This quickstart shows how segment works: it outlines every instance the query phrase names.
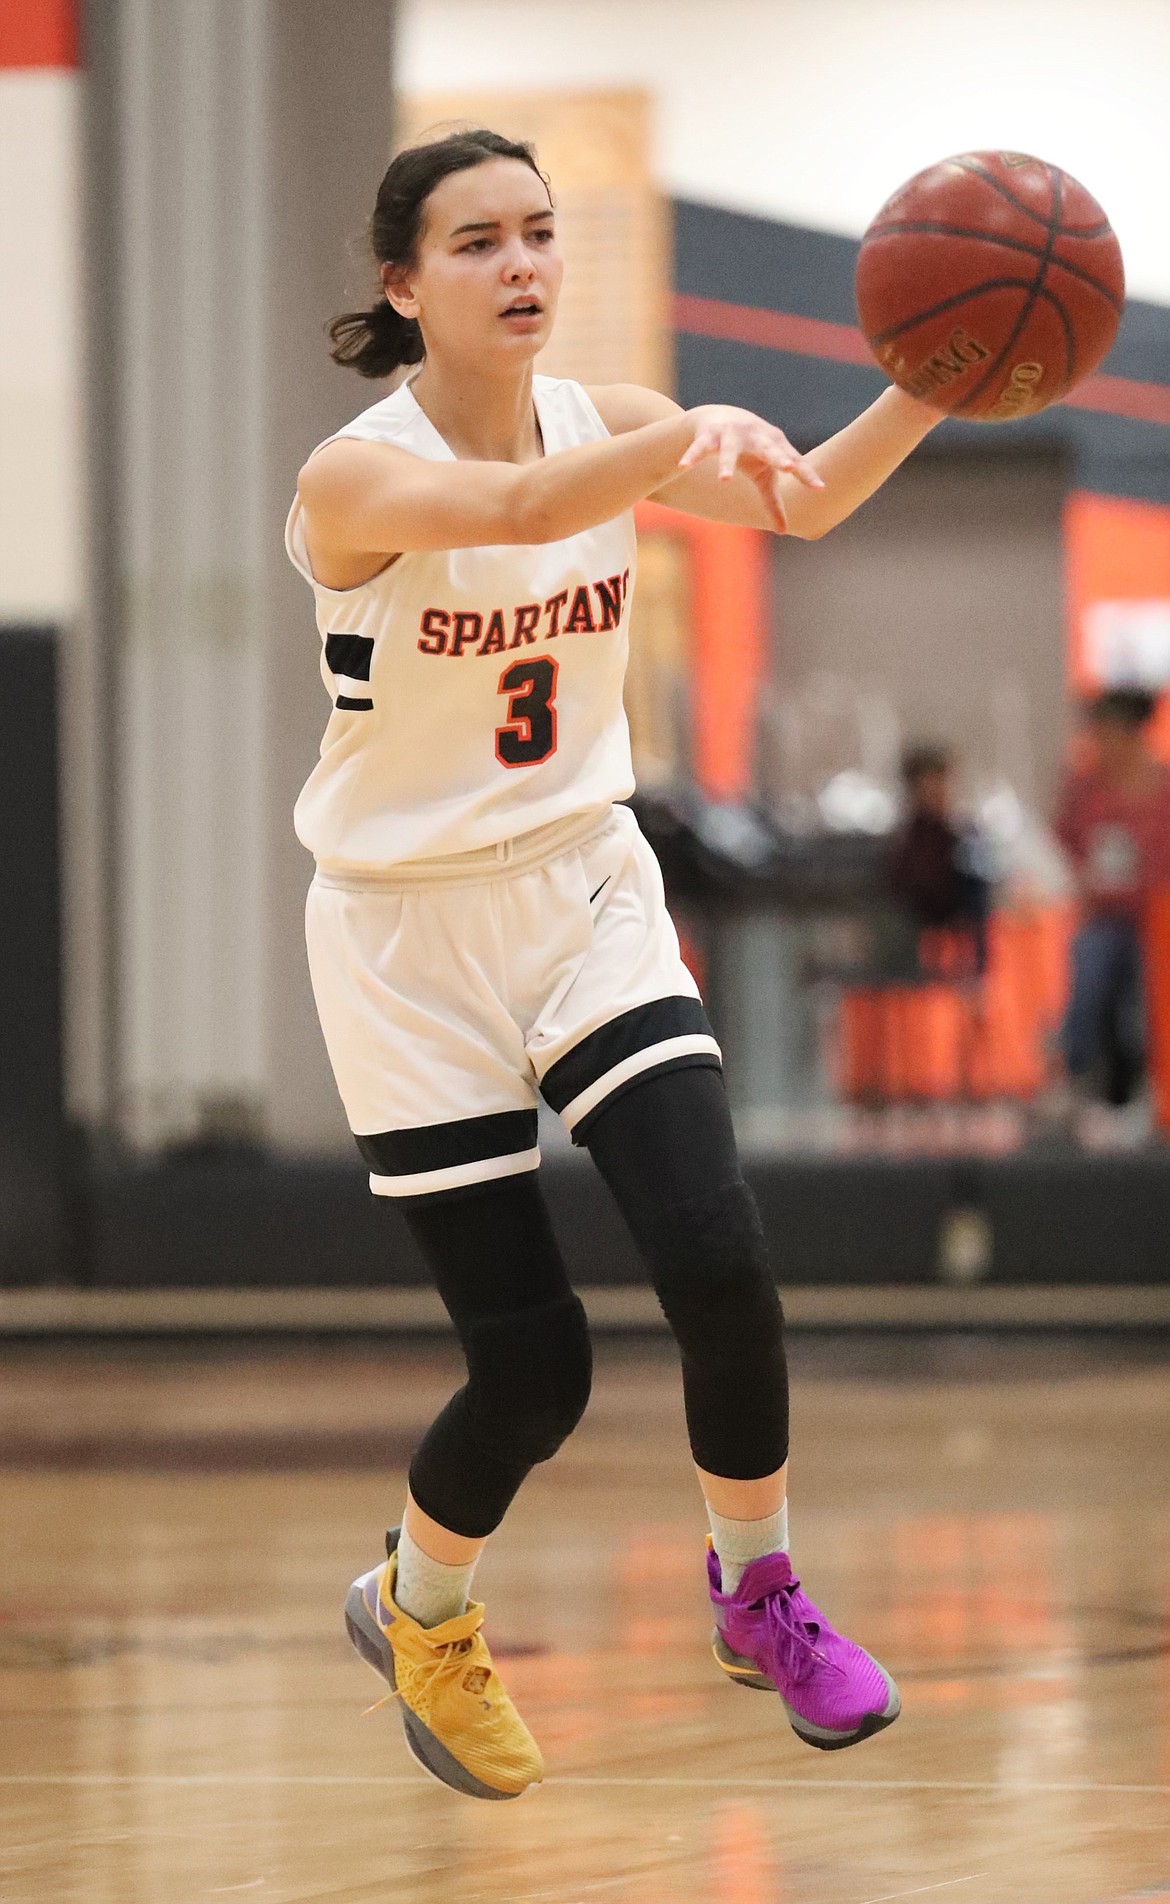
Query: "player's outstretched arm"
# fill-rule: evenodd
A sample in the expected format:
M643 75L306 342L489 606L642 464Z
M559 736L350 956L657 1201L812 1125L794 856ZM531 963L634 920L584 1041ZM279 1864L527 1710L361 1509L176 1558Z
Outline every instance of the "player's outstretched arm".
M757 473L755 493L769 525L782 530L785 504L774 480L783 475L794 490L821 480L776 427L730 406L706 406L687 412L649 392L660 412L601 440L558 452L529 464L429 460L390 445L341 436L310 457L298 480L313 561L368 558L374 567L400 552L507 544L529 545L555 541L607 521L660 488L673 475L707 458L729 478L746 459Z
M730 477L699 434L682 465L653 495L654 500L681 511L710 519L765 529L780 529L803 539L817 539L846 518L884 482L941 419L940 414L892 387L849 425L808 454L802 462L820 478L820 487L794 480L789 471L761 468L748 443ZM610 431L643 428L651 418L682 414L668 397L635 385L590 389L590 395ZM773 488L783 521L769 505L768 490Z

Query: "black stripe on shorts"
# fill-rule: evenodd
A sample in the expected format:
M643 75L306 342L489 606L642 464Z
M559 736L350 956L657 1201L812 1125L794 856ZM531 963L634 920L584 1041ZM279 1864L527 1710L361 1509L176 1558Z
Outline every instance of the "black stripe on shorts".
M681 995L654 1000L631 1009L595 1029L548 1069L540 1083L541 1093L554 1110L560 1112L615 1067L639 1053L678 1037L697 1035L715 1038L701 1000ZM696 1065L721 1066L717 1054L713 1051L670 1055L619 1084L573 1126L573 1142L580 1142L593 1118L622 1091L664 1071Z
M427 1173L485 1161L530 1150L537 1146L537 1111L523 1110L477 1116L424 1127L355 1136L359 1151L375 1176L396 1177Z

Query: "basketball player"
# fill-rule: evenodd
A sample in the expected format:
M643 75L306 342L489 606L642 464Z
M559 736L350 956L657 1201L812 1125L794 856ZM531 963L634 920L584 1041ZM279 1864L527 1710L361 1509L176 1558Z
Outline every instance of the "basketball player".
M634 1235L680 1349L689 1439L711 1522L708 1564L718 1666L739 1684L777 1692L798 1736L821 1749L846 1747L894 1721L900 1697L885 1669L832 1628L804 1593L789 1561L785 1498L789 1407L781 1311L756 1209L740 1173L715 1040L666 911L658 866L623 802L634 788L622 693L636 555L632 507L644 497L696 515L815 538L846 517L904 460L938 417L894 388L807 458L762 418L719 404L684 412L659 392L628 386L594 389L532 373L554 321L562 272L550 195L530 147L475 130L400 152L383 177L371 226L382 291L372 309L333 322L334 359L374 378L421 367L309 457L287 527L288 553L314 590L332 717L296 811L297 833L318 861L306 915L313 988L338 1087L376 1194L398 1199L461 1339L468 1375L414 1453L402 1525L388 1535L386 1561L352 1584L345 1608L353 1645L390 1682L414 1757L451 1788L486 1800L514 1797L543 1775L539 1751L494 1669L469 1592L478 1555L534 1463L549 1460L583 1414L590 1386L590 1342L537 1186L537 1092L592 1154Z

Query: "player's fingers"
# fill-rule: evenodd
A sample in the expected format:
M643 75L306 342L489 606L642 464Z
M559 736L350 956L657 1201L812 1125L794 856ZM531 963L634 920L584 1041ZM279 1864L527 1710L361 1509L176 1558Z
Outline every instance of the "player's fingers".
M760 486L771 517L773 527L779 534L787 533L788 521L780 485L774 473L769 472L766 481Z
M791 469L796 459L796 453L780 432L762 424L758 424L748 433L745 448L763 464L773 470L786 471Z
M824 483L810 459L799 454L783 433L776 428L761 433L760 453L773 469L791 474L811 488L824 489Z
M717 472L719 481L728 481L734 476L739 457L743 448L743 434L736 426L722 431L720 439Z
M718 448L719 439L717 432L706 426L697 431L690 445L680 458L678 468L683 469L691 468L711 454Z
M784 435L779 432L783 453L786 459L781 466L809 488L822 490L826 485L809 458L798 453Z

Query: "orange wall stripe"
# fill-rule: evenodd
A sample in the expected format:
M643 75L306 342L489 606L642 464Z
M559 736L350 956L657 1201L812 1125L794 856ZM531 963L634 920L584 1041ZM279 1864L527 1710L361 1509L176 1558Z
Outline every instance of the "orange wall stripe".
M79 38L76 0L3 0L0 10L0 70L74 68L79 62Z
M702 521L694 547L694 605L696 640L693 677L696 715L694 743L696 776L703 790L714 800L733 801L745 798L751 790L760 692L767 664L765 533L735 526Z
M1073 692L1084 696L1100 686L1087 650L1087 618L1094 604L1106 601L1170 601L1170 506L1074 491L1066 499L1063 522L1068 638L1068 676ZM1160 753L1170 760L1170 698L1165 696L1154 726L1154 741Z
M811 355L878 368L860 331L853 326L681 293L672 300L675 328L697 335L715 337L798 354Z
M1068 672L1072 688L1083 696L1099 686L1086 645L1086 617L1095 603L1106 601L1170 601L1170 507L1074 491L1065 501L1064 532L1068 618ZM1157 1122L1162 1131L1170 1131L1170 893L1157 893L1150 899L1146 927L1145 987L1150 1039L1149 1067ZM1160 757L1170 762L1170 695L1162 694L1151 737Z
M1069 406L1108 413L1137 420L1170 426L1170 386L1103 374L1089 376L1064 402Z
M647 502L635 512L639 529L678 536L688 545L693 621L691 663L693 766L697 782L710 799L731 802L748 796L753 778L757 716L762 679L768 667L767 578L767 534L752 529L706 521Z

